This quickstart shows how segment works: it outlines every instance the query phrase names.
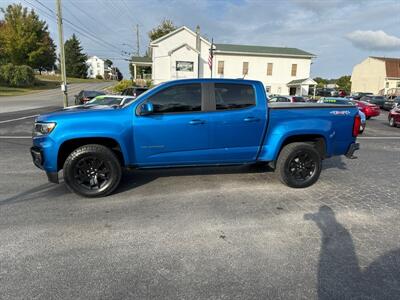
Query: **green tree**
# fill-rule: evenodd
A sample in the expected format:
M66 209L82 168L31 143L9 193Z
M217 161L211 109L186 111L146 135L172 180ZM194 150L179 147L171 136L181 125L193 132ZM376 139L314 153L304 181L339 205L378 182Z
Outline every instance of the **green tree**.
M317 83L317 87L319 88L323 88L328 82L328 80L320 77L316 77L315 79L314 77L314 81L318 82Z
M150 41L150 42L155 40L173 31L178 28L173 24L173 22L172 21L168 19L164 19L159 25L151 30L148 34Z
M112 67L113 63L110 59L106 59L105 62L104 60L105 66Z
M83 49L80 44L80 42L74 33L71 38L66 41L64 46L65 52L65 56L66 72L67 76L79 78L87 78L87 71L88 67L86 63L87 55L83 53Z
M338 88L341 89L345 90L348 94L351 90L351 76L347 75L343 76L342 76L336 80L336 84L340 87Z
M15 65L27 65L38 70L46 69L50 69L54 66L56 59L56 55L55 51L56 47L50 36L46 22L40 20L38 15L33 10L29 11L20 4L11 4L5 9L1 8L1 11L4 15L4 20L0 21L0 63L11 63Z
M116 68L117 80L119 81L123 80L123 75L120 71L119 68Z

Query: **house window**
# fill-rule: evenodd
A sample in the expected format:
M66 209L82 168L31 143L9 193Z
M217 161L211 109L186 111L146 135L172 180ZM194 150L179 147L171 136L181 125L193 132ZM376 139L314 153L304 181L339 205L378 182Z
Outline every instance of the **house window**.
M248 75L249 62L243 62L242 75Z
M267 68L267 76L272 76L273 68L273 63L268 63Z
M398 81L396 86L398 87L396 88L400 88L400 81Z
M217 70L219 75L223 75L224 73L224 61L218 61L218 70Z
M389 88L389 82L386 82L386 88Z
M297 64L292 64L291 72L291 76L297 76Z
M176 61L176 71L180 71L193 72L193 68L194 64L193 62L185 61Z

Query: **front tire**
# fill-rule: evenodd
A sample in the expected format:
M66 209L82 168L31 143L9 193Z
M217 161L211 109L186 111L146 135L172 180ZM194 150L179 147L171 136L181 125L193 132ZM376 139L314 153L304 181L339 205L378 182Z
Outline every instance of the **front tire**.
M307 143L292 143L287 145L282 149L277 161L276 170L281 181L288 186L294 188L304 188L313 185L318 179L320 175L322 166L322 161L320 153L316 150L314 146Z
M69 155L64 164L63 169L64 181L70 190L84 197L101 197L106 196L113 192L117 187L121 179L122 173L121 165L117 157L112 150L104 146L96 144L90 144L79 147Z

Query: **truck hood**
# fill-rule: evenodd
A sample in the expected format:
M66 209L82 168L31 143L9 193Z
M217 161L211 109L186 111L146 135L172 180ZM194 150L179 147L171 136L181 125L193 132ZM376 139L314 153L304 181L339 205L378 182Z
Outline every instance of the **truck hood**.
M83 117L95 114L98 115L105 113L106 114L119 109L103 105L81 105L79 106L73 106L62 109L46 114L41 115L37 117L37 121L45 122L52 121L56 121L61 119L68 118Z

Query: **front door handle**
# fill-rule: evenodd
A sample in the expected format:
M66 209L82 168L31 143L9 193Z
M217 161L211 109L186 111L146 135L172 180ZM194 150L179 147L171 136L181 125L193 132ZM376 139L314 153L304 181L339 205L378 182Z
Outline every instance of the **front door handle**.
M194 119L196 120L192 120L188 123L191 125L200 125L205 123L205 122L204 120Z
M247 117L243 119L243 121L248 122L255 122L259 121L259 118L253 117Z

